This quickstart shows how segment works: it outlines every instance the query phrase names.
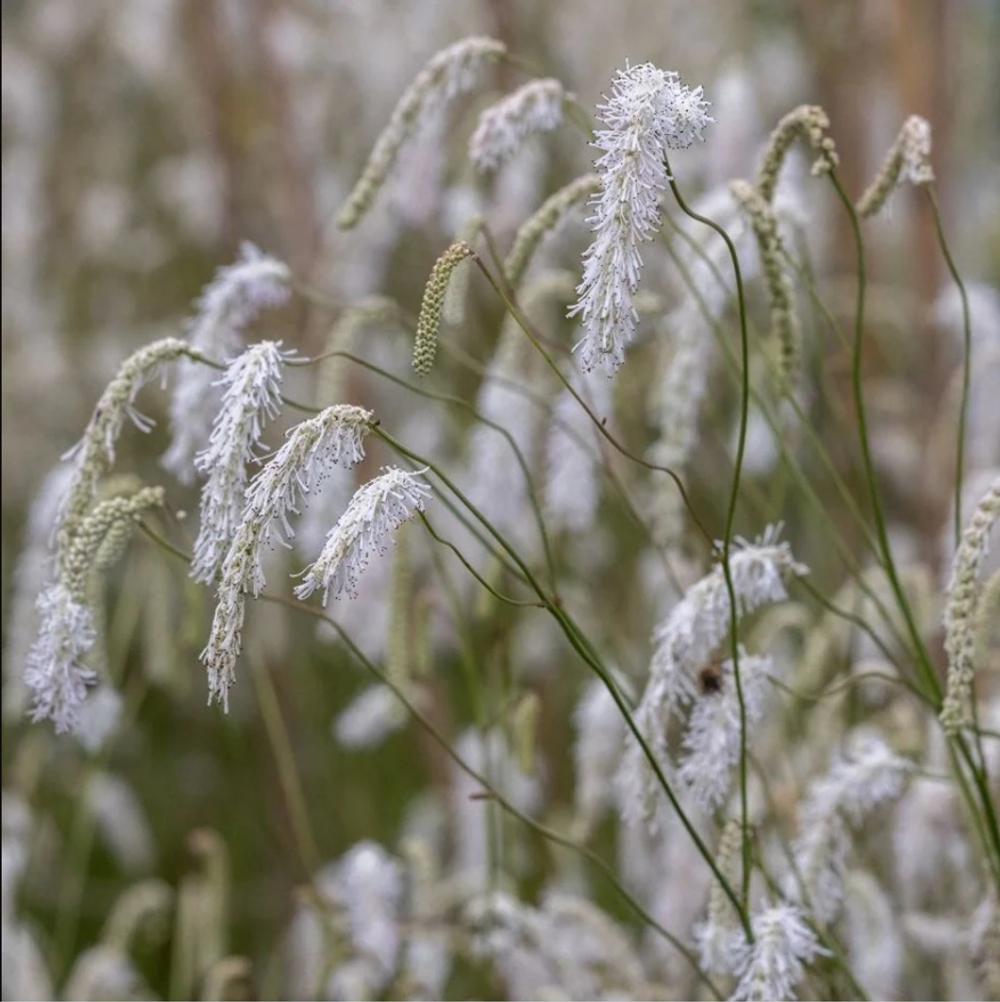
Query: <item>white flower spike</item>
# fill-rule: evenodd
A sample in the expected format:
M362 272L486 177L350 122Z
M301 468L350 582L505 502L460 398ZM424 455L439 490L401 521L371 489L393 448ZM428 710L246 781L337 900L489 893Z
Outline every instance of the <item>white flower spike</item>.
M597 132L595 146L605 152L594 164L603 184L592 200L594 239L584 256L584 278L578 287L579 301L570 309L569 316L581 314L586 335L578 346L585 371L601 365L611 376L622 364L625 347L633 337L639 317L632 303L639 281L643 262L637 245L650 240L660 227L659 196L669 180L665 156L667 149L687 148L711 121L700 87L691 90L682 84L676 73L662 71L649 63L620 70L614 78L611 97L597 109L607 128Z

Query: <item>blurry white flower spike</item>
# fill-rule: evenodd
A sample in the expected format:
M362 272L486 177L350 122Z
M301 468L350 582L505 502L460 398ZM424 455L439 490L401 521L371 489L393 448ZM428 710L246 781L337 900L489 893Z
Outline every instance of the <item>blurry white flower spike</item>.
M197 312L188 325L189 343L194 348L219 362L239 353L243 329L265 309L279 307L287 301L291 290L291 272L283 262L266 254L249 242L243 242L237 261L218 270L197 301ZM215 370L203 364L186 362L181 365L170 406L170 420L173 437L171 445L162 460L163 466L185 484L194 480L196 454L207 445L213 418L222 393L211 388L218 377Z
M593 145L604 151L594 165L601 178L601 189L593 198L594 214L590 217L595 236L584 256L584 277L577 289L580 299L569 311L570 317L581 313L585 336L578 346L584 370L601 366L611 375L622 365L625 347L633 337L639 319L632 301L640 280L642 261L638 245L653 238L660 226L659 197L672 176L667 171L666 150L688 148L711 121L700 87L691 89L682 84L676 73L663 71L648 63L617 71L609 100L598 108L600 119L608 128L598 131Z
M373 551L383 552L392 533L418 511L423 511L425 500L431 496L430 488L415 475L397 468L386 468L381 475L363 486L356 492L344 514L330 532L320 557L305 572L303 583L294 590L298 598L305 599L321 586L324 590L324 604L328 601L331 591L336 598L344 591L354 595L358 578L367 565Z

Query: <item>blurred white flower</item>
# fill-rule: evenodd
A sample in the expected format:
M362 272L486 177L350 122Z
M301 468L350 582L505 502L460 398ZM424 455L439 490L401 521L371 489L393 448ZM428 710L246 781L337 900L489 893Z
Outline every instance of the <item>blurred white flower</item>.
M57 582L46 588L38 598L39 636L27 656L24 681L34 697L30 713L32 720L51 719L58 734L77 728L88 686L95 682L95 673L84 664L84 658L94 646L97 636L91 611L87 606L76 600L66 586Z
M562 123L565 91L559 81L549 78L531 81L487 109L481 115L469 143L469 157L480 170L493 170L501 166L515 154L527 137L533 133L554 130Z
M291 273L284 263L264 253L248 241L241 245L238 261L218 270L211 283L206 286L197 302L198 312L188 325L189 344L211 358L226 359L238 353L243 330L262 310L283 305L290 295ZM193 481L195 456L208 442L212 420L222 393L213 389L215 378L214 370L202 364L186 361L180 366L170 406L170 418L173 440L162 461L163 465L185 484Z

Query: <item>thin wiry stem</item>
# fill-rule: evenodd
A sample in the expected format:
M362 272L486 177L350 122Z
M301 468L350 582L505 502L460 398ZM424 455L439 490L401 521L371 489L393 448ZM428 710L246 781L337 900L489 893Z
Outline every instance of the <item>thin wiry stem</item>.
M959 293L962 313L963 347L962 370L962 380L957 437L953 527L956 548L960 542L962 533L962 494L967 428L967 417L971 370L971 326L970 311L967 291L951 252L945 235L938 202L933 183L924 186L932 211L938 242L947 267Z
M749 815L747 763L747 725L746 708L739 663L738 606L730 559L746 444L750 393L749 366L749 341L742 273L735 246L723 227L714 221L697 213L688 206L672 176L668 162L667 171L671 190L681 210L691 218L713 229L724 240L733 266L740 328L741 361L740 380L740 418L732 481L727 508L722 546L721 562L730 606L730 653L740 718L740 746L739 779L742 840L742 899L744 906L748 908L752 860L752 848ZM752 931L747 938L753 943Z
M852 373L852 389L858 420L859 441L884 568L909 632L921 674L936 707L941 706L942 688L900 582L890 544L871 452L862 385L862 347L864 328L866 277L865 253L858 217L835 172L831 170L829 177L850 221L857 259L857 285ZM1000 826L984 769L975 762L963 737L959 734L954 740L960 756L967 765L982 803L985 843L984 847L995 881L1000 889ZM977 813L960 766L955 762L956 773L973 816Z
M656 757L638 726L622 692L588 640L564 608L546 593L531 571L511 545L448 477L430 460L410 450L379 426L372 431L401 455L429 469L468 509L508 554L525 576L574 649L602 681L623 716L630 731L636 739L660 786L664 791L680 820L736 910L749 940L753 935L747 909L719 868L711 852L684 811Z

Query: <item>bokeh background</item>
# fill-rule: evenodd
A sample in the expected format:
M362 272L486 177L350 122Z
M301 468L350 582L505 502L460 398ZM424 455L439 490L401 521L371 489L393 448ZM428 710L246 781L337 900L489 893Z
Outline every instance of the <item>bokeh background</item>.
M995 311L1000 267L1000 7L998 0L621 0L313 0L4 0L2 7L2 298L3 614L9 654L16 565L30 505L46 473L78 437L103 386L130 351L154 338L180 333L200 289L246 239L288 262L297 276L341 303L386 290L415 312L426 276L470 202L488 202L497 234L508 234L557 185L587 168L591 152L569 129L527 152L519 170L478 180L464 159L464 139L489 96L519 81L506 66L412 155L405 178L356 232L341 234L332 220L404 87L434 51L471 33L495 35L541 74L557 76L591 109L625 59L679 70L686 84L703 84L717 122L704 146L676 158L679 179L699 190L754 171L762 141L780 116L800 102L820 103L830 112L847 190L861 193L908 113L932 122L939 195L955 261L982 304ZM314 840L304 851L276 763L274 730L249 685L228 719L206 706L198 654L210 619L209 598L142 540L108 588L110 668L129 685L131 725L96 759L25 720L4 689L3 788L28 797L38 822L18 906L35 926L57 984L97 934L112 902L129 882L153 874L174 887L202 866L204 830L219 832L228 848L232 885L228 950L254 959L250 993L280 991L280 943L301 885L315 867L365 836L393 840L417 790L448 781L441 758L414 732L397 733L375 754L346 754L332 741L329 722L363 683L357 671L323 645L296 646L305 627L267 609L253 609ZM947 515L947 477L929 459L940 409L952 391L957 342L933 311L945 277L926 203L904 190L870 233L871 322L893 330L870 360L873 380L894 379L908 391L877 397L884 462L898 465L892 503L905 512L913 547L940 573L940 528ZM854 257L844 220L817 195L811 241L833 311L850 316ZM321 351L330 318L299 299L261 322L258 330L308 354ZM156 464L165 444L165 393L152 386L142 407L159 422L149 439L127 432L118 467L162 480ZM570 701L556 692L546 713L553 799L567 786ZM153 937L140 956L144 976L159 994L169 991L171 948ZM97 774L118 783L118 806L93 807ZM195 497L174 485L170 504L193 511ZM5 677L21 669L5 657Z

